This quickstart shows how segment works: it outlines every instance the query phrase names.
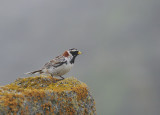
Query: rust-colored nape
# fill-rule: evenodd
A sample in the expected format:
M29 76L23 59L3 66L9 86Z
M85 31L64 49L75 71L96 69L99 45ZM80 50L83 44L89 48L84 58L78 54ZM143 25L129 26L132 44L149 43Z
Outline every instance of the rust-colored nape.
M68 57L69 55L67 51L66 50L63 54L64 57Z

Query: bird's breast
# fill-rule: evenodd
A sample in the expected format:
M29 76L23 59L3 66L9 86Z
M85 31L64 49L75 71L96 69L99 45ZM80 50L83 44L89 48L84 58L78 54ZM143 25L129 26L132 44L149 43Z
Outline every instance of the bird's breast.
M50 73L51 73L55 76L61 76L69 72L70 70L73 66L73 64L67 63L69 64L64 64L56 68L52 69L50 69Z

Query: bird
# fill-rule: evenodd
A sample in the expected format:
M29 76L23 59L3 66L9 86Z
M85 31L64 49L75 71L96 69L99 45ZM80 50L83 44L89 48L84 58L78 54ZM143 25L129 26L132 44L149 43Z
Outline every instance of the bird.
M83 53L75 48L73 48L65 51L60 55L51 60L44 65L41 69L35 71L24 73L27 74L38 74L36 73L43 74L48 74L52 76L53 77L61 77L59 78L64 79L64 77L62 77L62 76L70 71L74 64L75 60L75 58L79 55Z

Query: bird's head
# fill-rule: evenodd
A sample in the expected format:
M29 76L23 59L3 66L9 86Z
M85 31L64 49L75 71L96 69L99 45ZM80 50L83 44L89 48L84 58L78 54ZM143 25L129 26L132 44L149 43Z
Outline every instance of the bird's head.
M76 57L78 55L82 54L80 51L75 48L71 48L73 49L69 49L69 53L74 57Z
M81 52L75 48L71 48L73 49L70 49L64 52L63 55L64 56L66 57L71 56L76 57L76 56L81 54Z

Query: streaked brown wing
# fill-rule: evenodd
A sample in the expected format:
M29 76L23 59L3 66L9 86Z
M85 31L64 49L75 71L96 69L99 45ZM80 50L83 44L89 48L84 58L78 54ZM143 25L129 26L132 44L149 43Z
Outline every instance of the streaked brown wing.
M61 56L58 56L54 59L53 59L49 62L45 64L43 68L49 69L47 68L54 67L55 68L60 66L64 64L64 63L68 63L67 62L64 57L65 56L59 55Z

